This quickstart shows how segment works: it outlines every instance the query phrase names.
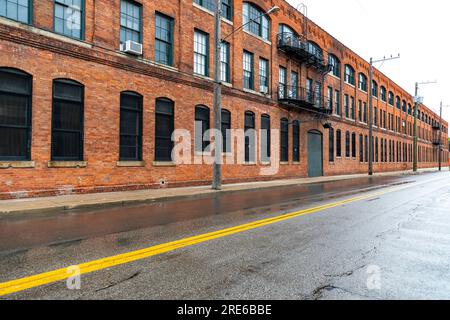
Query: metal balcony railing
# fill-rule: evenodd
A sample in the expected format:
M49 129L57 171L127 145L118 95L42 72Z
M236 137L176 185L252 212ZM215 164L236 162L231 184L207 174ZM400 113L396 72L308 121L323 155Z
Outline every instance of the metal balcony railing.
M440 130L440 124L438 123L433 123L432 125L432 129L435 130Z
M332 106L329 102L328 98L311 90L308 90L304 88L285 85L279 85L278 90L278 100L280 103L293 105L301 108L311 110L317 112L328 114L332 114Z
M290 56L295 58L301 62L304 62L307 66L312 67L316 69L321 73L327 73L331 71L331 66L325 63L323 53L317 49L310 43L291 33L279 33L277 36L277 46L279 50Z

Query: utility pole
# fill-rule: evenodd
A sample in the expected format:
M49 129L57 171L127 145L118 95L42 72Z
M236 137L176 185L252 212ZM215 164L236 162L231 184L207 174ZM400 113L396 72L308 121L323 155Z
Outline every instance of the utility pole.
M370 58L369 85L369 151L368 172L369 176L373 176L373 161L374 157L373 132L373 64L375 63L384 62L392 60L399 59L400 58L400 54L396 57L392 56L388 58L384 57L378 60L373 60L373 58Z
M214 96L213 100L214 110L214 157L213 170L212 189L217 190L221 190L222 176L222 156L223 142L221 134L222 112L222 99L220 73L220 57L222 44L221 35L221 0L216 0L216 4L214 20Z
M222 123L222 85L220 77L220 58L222 46L225 40L252 22L257 20L263 16L273 14L280 10L279 6L274 6L264 13L247 22L239 27L222 39L221 36L221 8L222 0L215 0L214 27L214 96L213 100L214 110L214 147L215 145L214 156L212 186L212 190L221 190L222 186L222 165L223 157L222 159L223 143L221 131Z
M418 154L418 136L417 132L418 106L419 104L423 103L423 97L418 97L419 91L419 85L434 84L438 82L436 81L428 81L424 82L416 82L415 87L414 108L414 128L413 159L413 172L417 172L418 168L418 160L417 162Z

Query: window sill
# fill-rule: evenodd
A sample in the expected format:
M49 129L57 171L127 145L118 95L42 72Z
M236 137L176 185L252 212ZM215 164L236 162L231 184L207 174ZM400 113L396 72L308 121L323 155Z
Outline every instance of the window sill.
M328 75L329 76L340 81L341 79L335 75L330 72Z
M256 163L254 162L248 162L243 164L245 166L256 166Z
M48 163L48 167L51 168L86 168L87 166L87 162L83 161L49 161Z
M299 165L302 163L295 161L294 160L293 165Z
M19 168L35 168L35 162L33 161L0 161L0 169Z
M210 81L214 81L211 77L196 73L193 73L193 76L201 79Z
M117 163L117 167L145 167L145 161L118 161Z
M171 161L163 162L165 161L154 161L153 164L154 167L175 167L176 165L177 164Z
M284 165L289 165L289 162L280 162L280 165L286 166Z

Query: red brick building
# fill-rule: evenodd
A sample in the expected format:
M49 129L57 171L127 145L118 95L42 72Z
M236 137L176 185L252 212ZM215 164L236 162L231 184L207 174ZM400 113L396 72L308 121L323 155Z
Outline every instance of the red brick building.
M207 184L211 182L211 165L176 165L170 161L170 133L179 127L194 132L196 119L206 126L212 124L213 28L212 0L133 1L129 0L40 0L18 1L0 1L0 198L7 198L61 194ZM224 182L247 181L367 172L368 162L369 82L369 64L283 0L222 0L222 35L226 37L244 23L251 22L227 39L222 47L221 74L223 82L223 128L281 129L280 167L276 175L262 176L259 171L270 161L250 160L245 164L223 165ZM374 172L412 169L413 147L413 97L376 69L373 82ZM419 105L418 122L418 149L419 167L437 167L439 117L424 105ZM142 43L142 55L127 53L121 43L130 45L139 51ZM272 15L260 15L276 5L281 9ZM442 140L447 142L449 125L444 122ZM444 143L444 158L448 158L448 144ZM258 143L257 154L262 153Z

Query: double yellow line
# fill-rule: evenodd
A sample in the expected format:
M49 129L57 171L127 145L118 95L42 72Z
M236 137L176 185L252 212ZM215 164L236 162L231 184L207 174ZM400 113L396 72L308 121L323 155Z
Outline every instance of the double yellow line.
M109 257L104 258L81 264L76 265L81 274L85 274L128 263L144 259L172 251L178 249L195 245L216 239L221 238L270 225L298 217L307 215L351 203L369 199L391 192L407 188L418 184L412 184L407 186L397 187L387 189L381 192L373 193L311 208L287 214L261 220L217 231L196 236L154 246L144 249ZM73 270L69 267L22 278L2 283L0 283L0 296L3 296L67 279L73 275L69 270Z

